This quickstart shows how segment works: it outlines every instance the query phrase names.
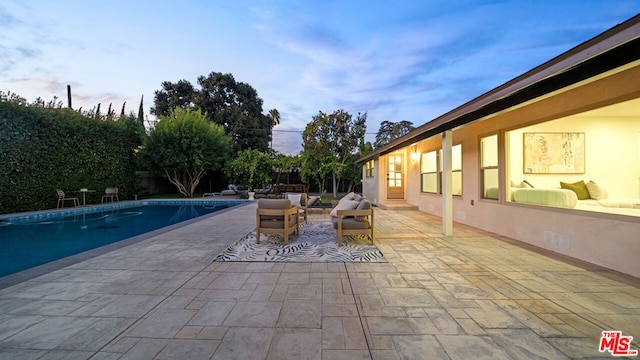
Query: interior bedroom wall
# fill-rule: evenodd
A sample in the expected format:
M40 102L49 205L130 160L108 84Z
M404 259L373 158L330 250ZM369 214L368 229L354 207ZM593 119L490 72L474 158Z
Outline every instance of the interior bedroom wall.
M547 122L511 131L507 135L510 152L508 173L512 181L519 183L525 179L535 187L546 188L560 188L560 181L570 183L582 180L586 182L592 180L607 190L610 198L640 198L640 120L636 118L606 118L582 116L578 115L571 117ZM585 132L585 174L523 174L523 132Z

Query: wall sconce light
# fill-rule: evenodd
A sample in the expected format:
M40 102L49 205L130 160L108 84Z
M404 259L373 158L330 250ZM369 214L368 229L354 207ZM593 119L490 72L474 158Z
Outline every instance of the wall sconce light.
M417 146L416 145L412 145L411 147L411 151L410 158L413 164L419 161L420 159L420 154L417 150Z

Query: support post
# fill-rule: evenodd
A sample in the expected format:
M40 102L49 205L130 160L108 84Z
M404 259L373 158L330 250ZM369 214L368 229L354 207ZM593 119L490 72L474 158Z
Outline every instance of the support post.
M442 221L443 228L442 231L445 236L453 236L453 218L452 195L452 130L448 130L442 133L442 155L443 157L442 162L443 166L442 173Z

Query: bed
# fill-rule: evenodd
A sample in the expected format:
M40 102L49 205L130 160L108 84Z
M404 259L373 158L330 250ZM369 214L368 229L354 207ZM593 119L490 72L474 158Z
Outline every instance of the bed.
M522 203L582 210L586 211L601 212L620 215L635 216L640 216L640 198L619 198L589 199L579 200L575 192L571 190L558 188L545 189L539 188L511 188L511 201L517 203Z
M576 207L578 200L576 193L574 191L566 189L553 189L531 188L516 188L511 190L511 200L514 202L557 207L564 208L572 208Z

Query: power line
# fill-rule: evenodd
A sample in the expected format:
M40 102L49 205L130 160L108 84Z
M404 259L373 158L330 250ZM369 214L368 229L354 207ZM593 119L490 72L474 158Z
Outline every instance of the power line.
M303 130L278 130L274 129L271 131L276 132L281 132L298 133L303 133ZM376 135L377 133L366 132L365 135Z

